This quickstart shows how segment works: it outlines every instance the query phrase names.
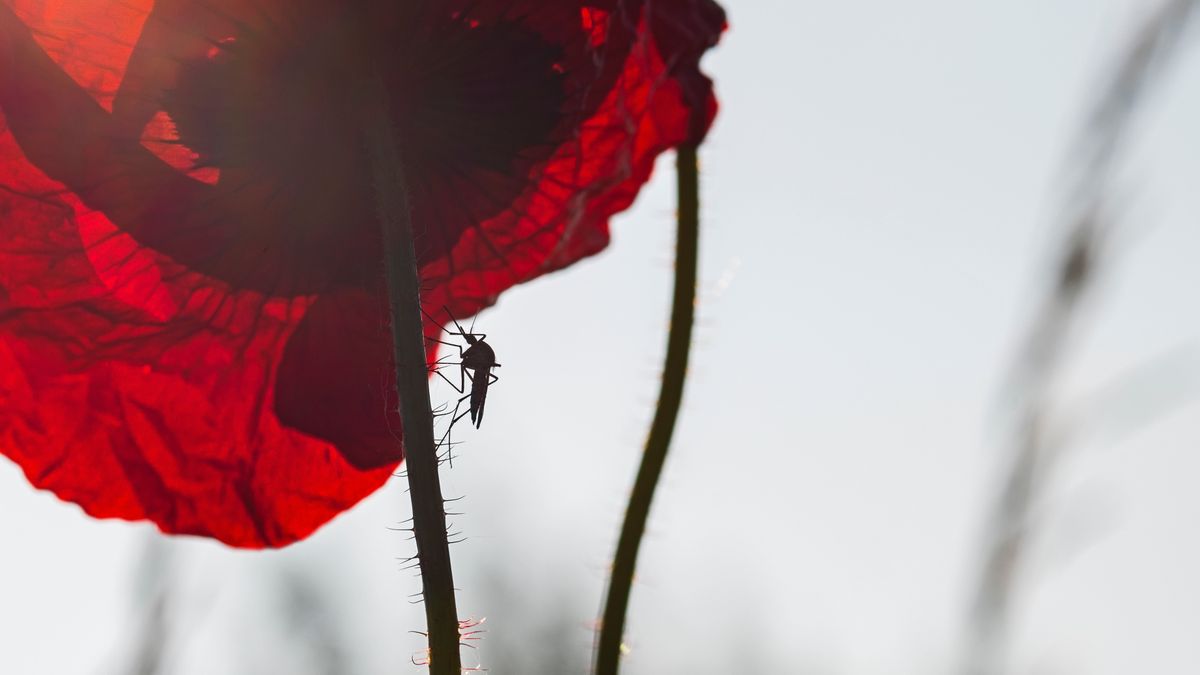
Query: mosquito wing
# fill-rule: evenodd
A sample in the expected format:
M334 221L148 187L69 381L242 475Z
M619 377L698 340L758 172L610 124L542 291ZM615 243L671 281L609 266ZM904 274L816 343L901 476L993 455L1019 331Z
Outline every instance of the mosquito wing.
M482 369L478 369L474 371L470 401L470 416L472 422L478 429L482 422L487 393L490 381L488 370Z

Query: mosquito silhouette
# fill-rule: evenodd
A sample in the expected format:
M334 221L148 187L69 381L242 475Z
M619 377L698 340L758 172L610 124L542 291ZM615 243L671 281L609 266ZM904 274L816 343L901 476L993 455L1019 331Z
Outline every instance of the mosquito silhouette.
M494 368L500 367L492 347L485 342L486 334L473 332L474 320L470 330L465 331L447 308L442 308L458 330L450 331L430 315L422 310L425 315L447 334L461 336L467 343L467 347L427 336L428 340L458 349L460 362L443 362L440 358L437 362L437 366L458 365L460 372L460 381L456 384L441 371L440 367L433 370L463 396L457 401L451 416L451 421L442 439L446 439L452 427L465 416L469 415L473 425L478 428L482 422L488 389L490 385L498 381L499 377L490 371ZM467 411L459 413L462 404L469 399L469 407ZM466 389L468 371L470 371L470 392Z

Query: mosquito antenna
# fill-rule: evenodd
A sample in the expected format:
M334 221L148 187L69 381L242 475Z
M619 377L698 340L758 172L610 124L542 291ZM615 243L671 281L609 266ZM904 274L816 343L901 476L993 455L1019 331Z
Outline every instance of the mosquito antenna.
M473 335L474 324L478 316L478 314L477 314L472 317L472 320L469 328L469 332Z

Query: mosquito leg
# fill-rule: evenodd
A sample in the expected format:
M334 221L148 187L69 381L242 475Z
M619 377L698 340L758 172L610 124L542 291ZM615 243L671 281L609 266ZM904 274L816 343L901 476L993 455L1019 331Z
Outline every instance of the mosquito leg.
M437 443L435 447L435 454L437 458L439 466L443 463L448 464L452 469L453 465L453 450L454 444L448 430Z
M445 447L444 452L441 444L437 448L438 453L437 458L439 466L445 464L452 468L453 468L453 449L461 443L449 439L444 443Z
M451 429L459 414L459 410L462 402L468 396L465 396L456 403L453 411L439 416L443 416L448 414L451 418L451 422L447 425L446 430L435 446L435 451L439 456L444 445L446 449L445 461L452 466L452 455L453 443L450 439L450 435ZM442 407L448 407L447 403L446 405Z
M447 329L441 322L439 322L431 315L422 308L420 312L444 332L450 334L454 334ZM451 319L453 322L454 317L443 304L443 309ZM461 327L458 328L461 332Z
M470 413L470 410L466 410L452 419L447 430L446 435L448 435L453 426L459 421L465 417Z
M461 384L457 385L449 378L439 369L434 369L433 372L435 373L449 384L453 388L461 394L465 394L465 386ZM452 363L450 364L443 364L446 365L462 365Z
M433 337L425 336L427 341L439 343L447 346L454 347L458 349L460 359L463 355L463 349L461 345L445 341Z
M444 360L452 357L448 355L435 361L428 370L432 374L436 374L457 390L461 394L466 392L454 384L442 371L445 366L454 365L461 365L461 362L448 362Z
M436 447L440 448L446 443L450 436L453 426L470 412L469 410L459 413L462 403L470 398L470 394L466 394L458 400L455 406L452 418L441 438L438 442ZM450 451L452 446L448 446L447 459L449 460L451 456Z
M449 317L459 331L457 334L465 337L469 332L464 330L457 320L445 305L443 309Z
M481 333L477 334L473 332L474 322L474 317L469 329L465 330L449 310L447 306L443 305L442 309L451 320L457 329L457 332L450 331L443 325L422 309L422 313L432 321L448 335L456 335L466 338L469 336L480 341L486 339L486 334ZM458 347L462 353L462 347L457 345L432 338L426 338L445 344Z

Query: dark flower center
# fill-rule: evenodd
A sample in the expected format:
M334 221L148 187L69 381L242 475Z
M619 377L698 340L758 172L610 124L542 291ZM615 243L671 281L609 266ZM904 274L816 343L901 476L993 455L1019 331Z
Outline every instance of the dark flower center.
M161 107L175 123L180 142L198 155L198 164L221 170L213 198L225 201L218 217L203 218L204 237L188 236L188 246L151 243L184 265L239 286L287 296L371 285L378 276L381 257L371 177L355 112L357 78L363 77L361 36L344 21L325 20L287 29L240 30L217 41L204 56L182 63L174 85L162 97ZM483 22L449 14L396 25L372 25L375 66L385 81L408 182L418 255L424 262L447 254L466 229L504 210L529 184L529 173L571 130L563 115L565 99L561 48L513 21Z

